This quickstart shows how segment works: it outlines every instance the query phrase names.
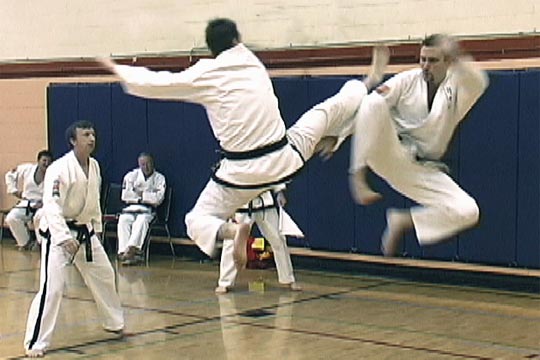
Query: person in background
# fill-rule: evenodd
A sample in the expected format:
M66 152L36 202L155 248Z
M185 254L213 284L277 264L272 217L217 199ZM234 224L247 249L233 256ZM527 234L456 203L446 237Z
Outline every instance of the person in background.
M118 236L118 257L122 265L134 265L142 262L142 247L148 231L149 231L149 225L156 215L155 209L163 202L166 188L166 181L164 175L155 170L153 157L150 153L143 152L138 157L138 167L125 175L123 181L121 198L127 205L122 211L119 217L117 230Z
M22 164L6 173L5 180L8 193L19 199L18 203L10 210L5 219L16 242L19 250L27 250L31 248L32 243L30 234L28 224L32 222L33 230L38 230L41 212L43 193L43 182L46 170L53 160L53 156L51 152L47 150L42 150L37 154L37 164L28 163Z

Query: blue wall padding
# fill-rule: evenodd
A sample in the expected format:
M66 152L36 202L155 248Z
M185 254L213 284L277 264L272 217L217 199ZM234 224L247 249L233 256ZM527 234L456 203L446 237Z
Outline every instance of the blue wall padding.
M309 211L308 225L310 246L315 249L330 249L340 251L349 251L353 248L354 237L354 205L349 194L346 171L348 164L348 145L327 161L323 162L316 154L308 164L308 191L309 195L306 201ZM310 79L308 85L309 103L310 107L331 96L337 92L344 83L346 79Z
M121 183L124 176L128 171L137 167L137 155L148 148L147 127L147 101L143 99L132 96L126 95L119 84L111 84L111 118L112 134L114 134L114 138L112 142L113 164L109 171L111 182Z
M522 266L540 268L540 71L490 72L491 86L461 125L445 159L451 168L451 175L461 187L477 200L481 210L480 225L457 235L440 245L420 247L414 234L405 235L402 250L409 257ZM168 184L174 188L172 212L172 232L174 236L185 236L184 214L191 209L210 176L210 168L219 158L218 149L203 108L194 104L143 99L125 94L118 84L52 84L48 89L49 143L55 155L62 155L68 148L64 138L64 129L76 119L88 119L96 124L100 147L96 156L102 165L103 177L106 181L119 182L127 171L137 166L137 153L150 150L155 156L157 169L166 175ZM307 236L304 240L289 239L290 244L328 250L380 254L380 238L386 224L385 212L388 207L404 208L415 205L390 188L383 180L372 174L369 178L372 186L384 196L383 201L368 207L356 205L351 199L347 174L350 144L348 139L333 158L324 163L317 156L310 160L298 177L288 187L288 210ZM273 80L284 122L289 126L314 105L337 92L347 78L324 77L320 78L282 78Z
M523 266L540 268L540 156L540 71L520 73L519 110L518 151L518 161L517 212L516 263Z
M367 206L355 205L355 240L354 247L357 252L369 254L381 254L380 247L380 242L381 236L386 226L386 220L385 216L387 208L403 208L405 201L403 197L395 191L384 181L372 172L368 173L368 181L371 187L383 196L381 200L373 205Z
M311 106L308 90L308 81L298 81L298 79L280 78L273 81L276 94L278 98L282 117L287 127L292 126ZM286 207L287 211L305 234L309 234L309 211L307 198L309 198L308 177L308 165L298 175L293 182L287 185L286 195L288 203ZM290 238L288 240L289 244L302 247L309 246L311 240L308 235L304 239Z
M111 116L111 84L99 84L89 83L87 84L79 84L78 91L78 115L77 119L93 121L95 128L97 140L95 157L99 161L103 177L103 183L111 182L108 176L115 167L113 153L112 149L113 139Z
M49 85L47 90L48 114L48 141L49 147L56 159L70 149L65 139L65 131L71 122L78 118L78 84L58 84L54 83Z
M508 72L490 73L490 86L462 125L460 137L460 176L458 182L462 188L475 198L480 208L480 226L460 235L459 250L460 259L473 262L512 264L515 258L517 169L517 138L519 107L519 74Z

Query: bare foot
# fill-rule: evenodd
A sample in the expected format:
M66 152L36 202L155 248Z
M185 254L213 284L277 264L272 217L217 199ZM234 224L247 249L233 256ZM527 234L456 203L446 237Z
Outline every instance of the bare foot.
M386 46L375 46L373 49L372 62L370 70L368 75L363 81L366 86L368 90L372 88L381 82L383 78L386 68L389 62L390 54L390 49Z
M25 355L26 353L26 357L31 358L39 358L44 357L45 353L45 351L44 350L34 349L28 349L30 350L26 350Z
M225 294L230 290L227 287L223 286L217 286L215 289L215 293L219 295L224 294Z
M338 139L337 137L333 136L327 136L322 138L316 146L314 152L315 153L319 153L319 156L324 160L322 161L326 161L332 157L334 153L334 149L337 143Z
M367 182L366 176L367 168L363 168L354 173L349 176L350 182L351 192L353 197L356 202L362 205L370 205L382 199L382 195L379 193L371 189Z
M236 232L234 238L234 244L233 257L237 270L241 270L244 269L247 263L247 241L250 235L251 225L242 223L243 224L236 224Z
M387 225L381 239L381 250L384 255L388 257L396 256L400 250L403 234L414 226L410 212L409 210L388 209L386 215Z
M123 339L126 335L123 328L122 329L114 330L105 328L104 331L106 331L108 333L116 335L118 338L119 339Z
M286 284L291 291L303 291L303 290L302 286L295 282L288 284Z

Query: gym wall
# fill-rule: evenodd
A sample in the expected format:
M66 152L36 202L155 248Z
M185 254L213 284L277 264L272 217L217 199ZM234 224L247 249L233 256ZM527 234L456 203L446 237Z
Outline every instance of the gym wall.
M458 183L477 200L481 210L480 224L442 245L420 248L413 235L405 238L404 249L409 257L540 268L540 229L537 222L540 217L540 120L540 71L491 71L490 87L461 125L446 158ZM210 175L210 168L218 159L215 151L217 147L202 107L188 103L148 100L126 95L117 83L96 84L75 83L71 84L52 84L48 90L48 109L49 143L56 156L67 150L62 131L75 119L88 119L96 124L99 140L98 157L105 182L120 182L127 171L135 167L137 154L143 150L155 153L157 169L167 177L168 184L174 187L172 215L173 236L185 236L184 215L191 208ZM306 241L291 240L292 244L327 250L379 254L379 238L385 226L385 209L390 206L412 206L410 202L390 189L384 182L373 176L375 187L385 195L381 203L369 207L355 206L349 194L347 175L349 156L349 141L329 162L323 162L314 157L289 187L289 210L306 234ZM288 126L314 104L336 92L346 79L342 77L296 77L273 79L283 116Z

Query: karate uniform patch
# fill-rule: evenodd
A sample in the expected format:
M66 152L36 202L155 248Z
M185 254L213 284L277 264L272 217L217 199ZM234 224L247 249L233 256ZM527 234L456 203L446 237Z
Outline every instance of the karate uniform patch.
M60 197L60 193L59 189L60 185L60 181L58 180L54 180L53 185L52 192L52 196L55 197Z

